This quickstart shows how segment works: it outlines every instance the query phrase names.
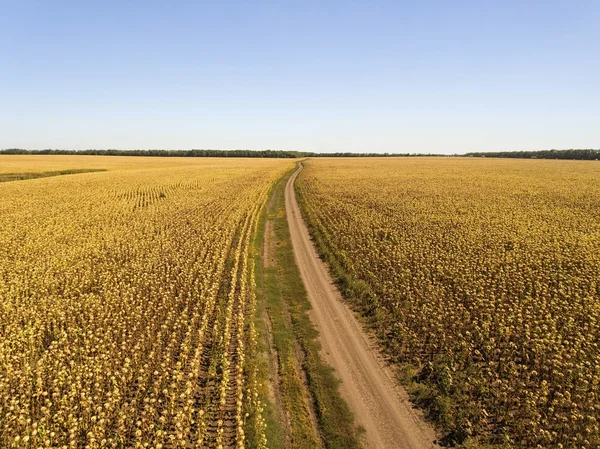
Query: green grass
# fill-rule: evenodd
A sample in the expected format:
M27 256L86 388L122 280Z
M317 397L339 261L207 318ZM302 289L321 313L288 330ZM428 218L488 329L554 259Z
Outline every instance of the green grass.
M258 338L256 347L252 348L252 355L246 368L246 375L255 377L260 386L258 393L260 401L263 405L262 416L265 421L266 427L265 433L268 447L283 448L284 432L278 418L276 406L269 399L267 383L270 371L267 333L267 329L263 317L266 308L265 295L264 265L262 258L262 245L264 238L268 204L260 214L254 239L251 256L255 271L256 303L256 308L253 319ZM252 449L260 446L260 438L255 427L251 424L246 426L246 447ZM249 409L247 423L254 423L256 410ZM274 190L285 180L280 179L271 190L270 195L272 195Z
M0 173L0 182L6 182L24 180L57 176L70 174L74 174L94 172L98 172L107 171L106 169L71 169L67 170L38 172L8 173Z
M288 418L289 429L271 421L277 419L276 409L267 410L267 427L274 426L273 435L267 436L270 447L313 448L323 446L328 449L348 449L359 448L359 429L355 426L352 413L339 392L339 383L332 369L324 363L319 354L318 334L308 315L310 305L295 259L285 211L284 189L291 171L274 186L271 200L267 206L264 219L259 223L257 242L263 243L266 221L271 221L273 226L272 265L265 269L260 250L255 256L257 299L257 327L261 341L265 342L267 329L262 318L265 309L270 318L273 345L277 352L281 395L285 414ZM307 405L315 412L317 430L316 434ZM268 379L268 362L262 365L261 377ZM267 343L262 343L264 349Z

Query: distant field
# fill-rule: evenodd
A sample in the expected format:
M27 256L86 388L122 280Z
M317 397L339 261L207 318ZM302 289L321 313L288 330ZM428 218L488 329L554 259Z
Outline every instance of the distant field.
M25 180L71 174L89 173L91 172L106 171L106 169L66 169L68 170L46 171L29 172L7 173L0 173L0 182L7 182Z
M480 443L513 447L600 447L600 168L596 162L450 159L310 159L298 180L298 193L311 230L343 289L376 327L390 356L401 364L414 396L430 413L445 429L448 442L476 441Z
M134 157L122 156L118 157L112 156L61 155L2 155L0 157L0 174L6 173L39 172L79 169L99 169L120 170L140 168L146 169L153 168L164 168L178 166L211 165L220 160L216 158L210 159L176 158Z
M0 156L0 173L34 173L81 169L105 169L109 170L0 183L0 447L204 447L242 447L246 444L260 448L265 424L255 392L259 381L248 361L254 342L254 311L253 264L248 264L251 241L260 211L274 182L293 167L293 162L282 160L204 159L55 156Z
M120 168L135 167L135 158L126 157L124 161L119 161L119 159L114 157L81 156L63 155L0 155L0 175L7 173L25 173L46 172L79 169L97 169Z

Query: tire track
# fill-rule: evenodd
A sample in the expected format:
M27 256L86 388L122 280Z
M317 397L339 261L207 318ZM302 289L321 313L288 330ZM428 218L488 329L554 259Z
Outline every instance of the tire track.
M319 332L324 359L333 367L342 382L340 391L354 412L357 423L366 429L363 444L369 448L419 449L436 447L434 431L413 408L404 389L395 382L391 369L380 359L376 347L366 334L333 283L326 266L320 259L312 242L295 197L294 180L303 168L301 163L286 185L285 195L287 216L296 259L312 308L311 317Z

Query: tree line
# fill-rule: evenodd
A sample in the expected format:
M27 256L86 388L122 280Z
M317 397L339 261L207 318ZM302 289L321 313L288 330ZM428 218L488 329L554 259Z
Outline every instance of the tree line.
M275 150L225 150L203 149L179 150L124 150L116 149L98 150L94 149L82 150L66 150L54 149L32 150L13 148L9 149L0 150L0 154L34 154L57 155L92 155L115 156L140 156L163 157L227 157L250 158L292 158L315 157L405 157L428 156L437 156L433 154L427 154L407 153L403 154L391 153L356 153L346 152L324 153L297 151Z
M596 160L600 159L600 149L575 149L559 150L553 149L551 150L529 151L482 152L478 152L468 153L464 156L471 157L481 157L504 158L517 158L540 159L558 159L581 160Z
M300 151L274 150L226 150L204 149L176 150L129 150L113 149L99 150L95 149L79 150L46 149L40 150L30 150L15 148L0 150L0 154L35 154L58 155L92 155L115 156L139 156L162 157L226 157L249 158L293 158L316 157L439 157L444 155L419 153L356 153L346 152L324 153ZM560 159L583 160L600 160L600 149L577 149L559 150L553 149L551 150L529 151L474 152L467 153L463 155L458 154L452 155L458 157L522 158L531 159Z

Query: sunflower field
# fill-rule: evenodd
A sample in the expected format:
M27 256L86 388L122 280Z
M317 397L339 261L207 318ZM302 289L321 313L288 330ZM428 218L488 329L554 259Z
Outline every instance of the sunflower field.
M376 328L386 352L400 367L411 367L412 393L446 431L448 443L477 442L485 446L600 448L600 166L597 162L450 158L351 158L345 159L309 159L297 180L297 191L305 217L320 249L345 293Z
M0 183L0 447L46 448L199 447L245 447L249 433L258 447L264 446L260 402L256 393L258 380L247 362L256 337L252 317L255 303L253 265L248 262L252 235L272 184L295 165L291 161L273 160L51 156L1 156L0 172L41 172L80 168L107 170Z

